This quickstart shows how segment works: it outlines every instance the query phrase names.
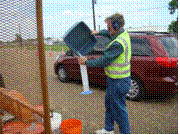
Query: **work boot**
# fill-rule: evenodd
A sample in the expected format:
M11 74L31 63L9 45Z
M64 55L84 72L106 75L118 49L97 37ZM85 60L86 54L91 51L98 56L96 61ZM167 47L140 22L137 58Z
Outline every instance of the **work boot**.
M98 130L97 129L96 134L114 134L114 131L108 131L104 129L100 130Z

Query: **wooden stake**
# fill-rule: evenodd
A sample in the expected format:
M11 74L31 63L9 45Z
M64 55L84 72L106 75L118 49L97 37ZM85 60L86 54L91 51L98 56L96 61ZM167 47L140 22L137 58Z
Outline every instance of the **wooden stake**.
M43 95L43 99L44 113L45 113L44 118L44 129L45 129L44 133L46 134L50 134L52 133L51 129L50 116L49 105L48 88L47 83L46 66L45 56L44 41L43 27L42 4L42 0L36 0L36 9L37 25L37 35L38 43L39 59L39 64L41 80L41 86Z

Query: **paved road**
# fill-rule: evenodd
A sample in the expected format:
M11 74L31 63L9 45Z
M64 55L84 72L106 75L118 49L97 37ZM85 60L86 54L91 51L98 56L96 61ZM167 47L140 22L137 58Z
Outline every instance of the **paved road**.
M101 129L104 125L104 115L105 109L104 105L105 93L105 88L100 87L91 85L90 89L94 91L91 95L79 95L82 91L82 84L78 82L61 83L58 79L54 72L53 67L53 63L58 53L53 51L52 56L53 57L49 57L49 52L46 52L46 59L47 75L50 99L50 103L51 107L55 109L55 111L62 113L62 120L68 119L70 118L74 118L78 119L82 121L83 129L82 133L87 134L91 133L93 134L95 130ZM127 108L129 113L129 117L131 126L131 133L136 134L167 134L178 133L178 95L177 95L169 99L155 98L151 98L145 99L139 102L127 101ZM119 134L117 125L115 122L115 133Z
M77 82L61 83L57 77L54 73L53 64L58 53L59 52L52 52L52 57L50 57L49 52L46 52L46 60L47 76L49 93L50 101L50 106L55 109L55 111L62 114L62 120L73 118L78 119L82 121L83 128L82 132L86 134L93 133L95 131L104 127L104 115L105 109L104 105L105 93L105 88L100 87L91 85L90 89L94 91L91 95L79 95L82 91L82 84ZM155 134L160 133L167 134L178 133L178 95L170 99L155 98L147 99L143 100L139 102L127 101L127 108L129 113L129 117L131 126L131 133L136 134ZM5 81L6 87L11 90L17 90L23 93L24 96L33 104L39 104L41 101L40 93L41 89L40 84L40 80L38 62L38 58L35 52L29 51L24 55L24 51L17 52L14 50L0 50L0 58L1 56L0 65L1 65L0 72L3 76ZM115 133L119 133L117 124L115 124Z

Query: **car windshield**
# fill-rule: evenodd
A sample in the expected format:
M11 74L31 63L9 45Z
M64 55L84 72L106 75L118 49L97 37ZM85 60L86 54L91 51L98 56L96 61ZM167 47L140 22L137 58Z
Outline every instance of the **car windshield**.
M158 38L161 42L165 48L169 55L169 57L176 58L178 58L178 40L174 37L158 37Z

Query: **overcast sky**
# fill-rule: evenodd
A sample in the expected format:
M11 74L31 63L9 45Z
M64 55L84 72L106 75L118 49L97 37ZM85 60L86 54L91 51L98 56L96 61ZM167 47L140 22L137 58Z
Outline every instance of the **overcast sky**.
M164 26L168 26L171 22L171 21L176 19L177 17L177 13L174 15L170 15L168 8L168 4L171 0L97 0L97 4L95 4L96 24L96 29L99 29L99 24L102 30L106 28L106 24L104 22L105 17L106 17L114 13L118 12L123 14L125 18L125 28L130 27L136 27L154 25L159 26L163 25ZM43 5L44 27L44 31L45 37L50 36L58 37L62 37L63 35L69 28L71 26L76 22L79 21L83 21L92 29L94 28L93 24L92 1L93 0L66 0L68 1L62 0L43 0Z
M105 17L109 16L114 13L118 12L123 14L125 19L125 28L132 27L137 27L153 25L158 26L167 26L172 22L170 21L176 20L177 16L177 12L173 15L171 15L168 9L168 3L172 0L97 0L97 4L95 4L96 25L96 29L100 29L98 25L100 25L101 29L106 29L106 25L104 22ZM44 37L50 37L59 38L63 36L68 29L75 23L79 21L83 21L92 29L94 28L93 23L92 0L43 0L43 15ZM0 40L4 39L5 40L13 40L16 36L12 36L20 30L20 32L23 38L36 38L36 29L35 0L3 0L1 5L4 5L0 9L2 16L0 19L1 24L0 35Z

